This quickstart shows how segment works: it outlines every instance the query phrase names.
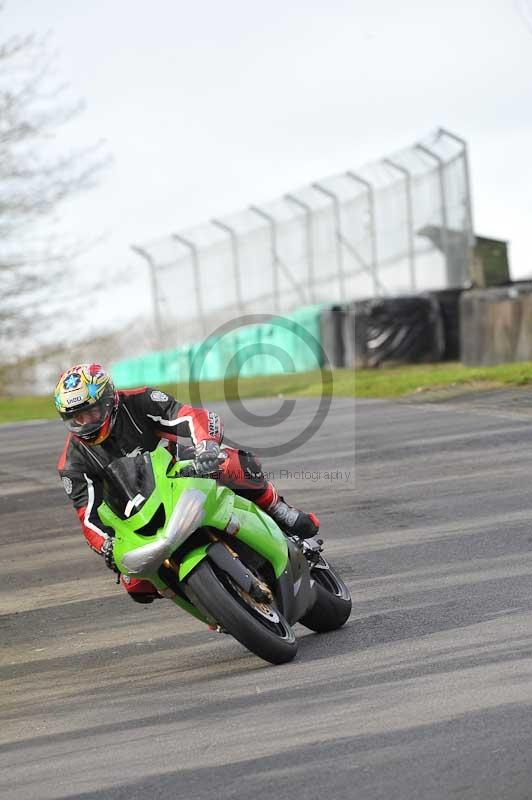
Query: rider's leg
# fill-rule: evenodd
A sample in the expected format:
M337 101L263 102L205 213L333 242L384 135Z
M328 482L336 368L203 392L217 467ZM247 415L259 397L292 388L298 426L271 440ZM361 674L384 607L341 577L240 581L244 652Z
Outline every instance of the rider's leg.
M226 455L225 461L222 462L218 479L222 483L228 486L240 495L254 502L270 515L284 531L302 538L310 538L318 533L320 524L318 518L312 513L308 513L288 504L279 495L273 483L267 480L263 472L261 464L257 457L250 452L224 446L223 451Z
M147 580L130 577L122 574L120 577L120 582L133 601L144 604L153 602L153 600L161 597L153 584Z

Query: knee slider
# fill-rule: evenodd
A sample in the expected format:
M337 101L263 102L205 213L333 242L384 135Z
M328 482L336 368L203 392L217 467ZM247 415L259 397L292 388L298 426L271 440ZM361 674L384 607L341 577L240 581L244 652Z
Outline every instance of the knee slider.
M239 458L242 469L247 480L248 480L260 483L264 480L264 475L261 462L256 455L249 451L239 450Z

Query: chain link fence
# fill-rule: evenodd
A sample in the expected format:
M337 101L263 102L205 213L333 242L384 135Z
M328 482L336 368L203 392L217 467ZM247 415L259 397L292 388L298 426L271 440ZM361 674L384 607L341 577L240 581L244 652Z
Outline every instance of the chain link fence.
M471 249L474 243L467 147L465 141L442 128L430 137L378 162L319 181L261 206L251 206L244 211L132 248L147 261L151 271L155 325L159 336L178 345L203 338L223 322L249 313L277 314L315 303L341 303L357 299L460 287L468 282Z

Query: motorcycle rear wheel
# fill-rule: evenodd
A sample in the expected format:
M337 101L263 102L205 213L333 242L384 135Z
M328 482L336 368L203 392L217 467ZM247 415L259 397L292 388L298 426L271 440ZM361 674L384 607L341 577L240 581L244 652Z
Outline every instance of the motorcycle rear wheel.
M273 664L287 663L296 656L298 645L292 628L276 608L272 606L269 616L265 604L258 604L250 597L246 598L243 593L226 574L214 570L212 564L206 559L187 577L186 582L204 610L230 634L249 650L261 658Z
M329 562L320 556L319 562L311 568L311 577L315 580L316 594L316 600L313 606L299 621L306 627L316 632L321 633L332 631L341 627L349 618L352 608L352 603L350 593L346 585Z

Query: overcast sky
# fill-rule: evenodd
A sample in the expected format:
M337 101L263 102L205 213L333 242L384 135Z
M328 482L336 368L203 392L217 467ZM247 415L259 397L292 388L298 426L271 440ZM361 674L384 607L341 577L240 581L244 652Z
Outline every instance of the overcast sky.
M106 240L84 260L96 270L120 270L129 265L141 283L132 281L127 303L138 312L144 302L144 266L128 249L131 242L142 242L276 196L329 174L360 166L412 143L437 127L443 126L468 139L471 158L476 233L510 240L513 276L531 275L530 210L532 195L532 8L529 0L401 0L290 0L149 0L44 0L7 0L3 18L4 32L53 32L52 42L59 54L55 71L87 105L84 114L61 133L65 148L104 139L115 160L101 186L63 209L65 225L87 237L107 232Z

